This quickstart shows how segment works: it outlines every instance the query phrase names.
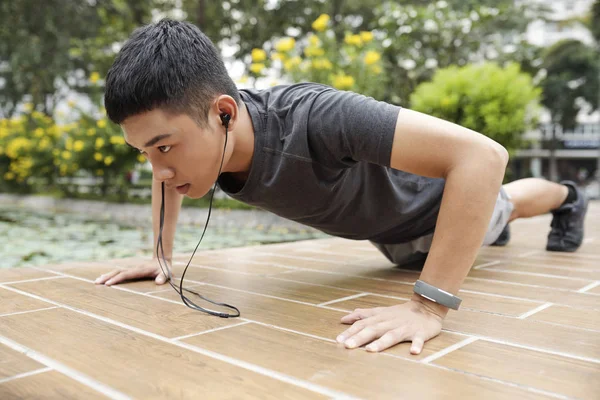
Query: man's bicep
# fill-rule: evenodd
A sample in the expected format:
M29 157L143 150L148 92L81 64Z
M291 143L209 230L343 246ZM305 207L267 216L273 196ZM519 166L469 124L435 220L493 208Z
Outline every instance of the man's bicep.
M419 175L437 178L444 178L448 172L457 164L475 156L480 152L500 147L497 143L481 134L447 121L418 112L403 108L399 112L394 135L390 163L392 168Z

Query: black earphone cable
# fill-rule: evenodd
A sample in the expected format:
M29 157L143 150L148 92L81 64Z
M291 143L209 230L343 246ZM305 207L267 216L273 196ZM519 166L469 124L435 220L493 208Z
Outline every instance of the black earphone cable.
M165 199L164 180L161 186L162 191L160 215L160 225L156 249L156 256L162 271L167 277L169 283L180 296L184 304L190 308L223 318L239 317L240 313L239 309L229 304L216 302L207 298L192 290L183 287L183 282L185 274L192 260L194 255L202 240L206 231L210 218L214 194L223 165L228 136L228 128L229 118L223 120L225 127L225 131L226 135L222 158L218 174L211 195L207 219L200 239L192 255L185 268L180 280L179 289L171 282L172 275L165 258L162 240L162 234L164 223L164 209ZM192 301L182 294L184 290L190 293L195 294L203 300L218 306L226 307L236 311L236 314L231 314L210 310L197 305ZM160 260L159 251L159 247L162 254L162 258L167 270L168 274L166 273Z

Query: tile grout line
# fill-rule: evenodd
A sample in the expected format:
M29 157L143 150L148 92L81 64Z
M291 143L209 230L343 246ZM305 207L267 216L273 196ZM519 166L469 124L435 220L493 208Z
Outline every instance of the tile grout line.
M552 306L553 304L552 302L548 302L546 303L541 305L518 316L517 319L521 319L522 320L526 318Z
M490 342L509 346L514 347L545 354L550 354L555 355L566 358L579 360L596 364L600 364L600 359L593 358L575 355L558 351L550 350L542 348L538 348L527 345L524 345L500 339L496 339L488 336L473 334L466 333L459 331L454 330L444 329L444 331L465 336L475 337L481 340Z
M52 369L57 371L78 382L112 399L119 400L130 400L132 398L123 393L92 378L57 361L38 352L1 335L0 336L0 343L1 343L14 350L25 355L30 358L43 364Z
M186 343L174 340L168 338L97 314L48 299L44 299L43 297L14 288L10 287L6 287L0 284L0 286L17 293L51 303L63 308L109 324L114 325L139 334L198 353L203 355L259 374L274 379L314 392L338 399L353 399L357 398L341 392L297 378L254 364ZM13 349L24 348L25 350L20 352L27 354L34 351L11 340L0 335L0 342L5 344L9 343L13 345ZM62 365L57 362L54 369L64 372L59 369ZM129 397L113 397L120 399L129 399ZM40 357L47 359L43 355L36 353ZM86 376L72 370L77 375ZM112 388L112 392L118 393ZM110 389L107 387L104 390Z
M31 371L24 373L19 374L6 378L0 379L0 384L2 384L10 381L27 377L35 375L46 372L53 371L53 369L49 367L45 367L47 368L42 368Z
M570 358L600 364L600 359L590 358L567 353L524 345L499 339L496 339L480 335L453 330L443 329L441 330L444 331L469 337L475 337L479 339L514 347L526 349L527 350L556 355L566 358ZM138 292L133 290L120 287L115 287L115 289L124 291L139 295L145 296L183 306L186 306L180 302L157 296L147 294L143 292ZM329 341L333 341L333 339L328 339L309 334L291 330L287 328L279 327L275 325L268 325L282 330L286 330L310 337L318 338ZM65 275L68 277L90 283L94 282L87 279L74 276ZM262 324L261 322L245 318L239 318L245 321L249 321L253 323ZM332 310L341 311L340 309L331 308ZM53 303L50 299L45 301ZM28 293L26 295L37 296ZM308 305L317 307L313 304ZM266 295L258 295L262 297ZM10 289L17 290L17 289L10 288ZM342 310L345 312L348 310Z
M596 281L589 284L578 290L576 291L579 293L586 293L587 291L592 289L598 286L600 286L600 281Z
M344 301L354 299L368 295L368 293L362 292L364 293L360 293L353 295L341 298L336 299L318 304L316 305L320 307L335 303Z
M169 339L172 340L179 341L181 340L196 336L219 331L226 329L232 328L250 323L252 322L250 321L244 321L242 322L224 326L195 333L181 336L172 338Z
M30 313L47 310L57 308L59 307L54 306L53 307L49 307L31 310L24 311L11 313L4 314L0 314L0 318L9 316L25 314Z
M445 348L431 355L420 360L421 363L428 364L433 361L437 359L463 347L480 339L474 337L470 337L459 342Z
M533 276L537 277L554 278L563 280L582 281L590 281L590 279L573 277L564 276L541 273L538 273L522 271L508 270L497 268L492 271L504 272L518 275Z
M4 282L0 282L2 284L8 285L11 284L24 283L40 281L47 280L61 279L65 277L59 276L52 276L50 277L46 277L40 278L30 279L15 281Z
M483 268L494 265L500 264L502 262L498 260L494 261L493 261L478 265L472 267L471 269L477 270Z

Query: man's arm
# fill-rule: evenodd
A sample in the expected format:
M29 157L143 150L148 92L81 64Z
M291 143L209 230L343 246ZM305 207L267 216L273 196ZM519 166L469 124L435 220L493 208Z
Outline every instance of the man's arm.
M420 278L425 282L456 295L474 261L485 235L502 182L509 154L503 147L485 136L451 123L407 109L400 109L396 123L390 162L392 168L428 177L444 178L446 182L432 244ZM370 343L365 349L371 351L381 351L403 341L412 341L410 352L418 355L422 350L424 342L439 334L449 308L414 294L411 301L389 307L358 309L342 318L340 322L353 325L336 339L350 349Z
M173 189L165 188L165 214L162 243L163 243L164 256L167 261L167 266L159 264L157 257L156 250L160 225L160 212L162 195L160 182L152 179L152 214L154 237L154 245L152 251L153 256L151 261L141 261L135 268L119 268L101 276L96 279L95 283L100 284L112 285L120 283L124 281L148 278L154 278L157 284L164 284L166 281L166 277L163 273L163 268L168 268L172 265L173 245L177 221L182 202L183 196L178 193ZM162 263L162 252L159 251L159 256Z
M434 117L403 108L399 113L392 149L391 167L408 172L429 177L445 178L446 182L439 214L431 248L423 269L420 279L434 286L456 295L474 261L484 238L502 182L508 160L508 153L502 146L485 136L463 127ZM414 299L427 302L444 316L449 312L447 308L414 294Z

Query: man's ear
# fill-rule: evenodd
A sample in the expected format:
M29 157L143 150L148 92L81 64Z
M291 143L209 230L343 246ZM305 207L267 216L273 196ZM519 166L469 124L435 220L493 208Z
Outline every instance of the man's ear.
M239 109L237 103L231 96L223 94L223 95L218 96L214 104L214 111L219 117L221 125L230 129L233 129Z

